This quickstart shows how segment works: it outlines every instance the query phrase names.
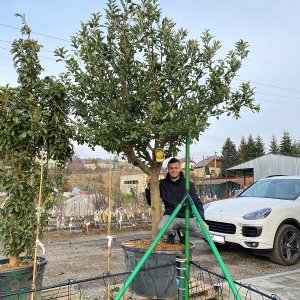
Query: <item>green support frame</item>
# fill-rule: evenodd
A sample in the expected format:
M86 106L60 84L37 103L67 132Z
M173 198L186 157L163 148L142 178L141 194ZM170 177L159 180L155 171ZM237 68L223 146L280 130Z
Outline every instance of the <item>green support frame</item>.
M199 213L190 195L190 148L190 139L188 135L186 138L186 154L185 159L186 165L185 184L186 194L173 212L165 225L158 234L150 246L127 279L122 287L119 291L114 300L120 300L123 295L138 273L141 269L156 246L161 239L168 228L183 206L185 206L185 258L186 260L185 265L184 288L184 293L180 293L180 297L179 300L189 300L189 289L190 267L190 230L189 226L190 212L190 207L200 225L200 226L209 245L212 250L221 269L229 285L236 300L241 300L241 297L220 255Z

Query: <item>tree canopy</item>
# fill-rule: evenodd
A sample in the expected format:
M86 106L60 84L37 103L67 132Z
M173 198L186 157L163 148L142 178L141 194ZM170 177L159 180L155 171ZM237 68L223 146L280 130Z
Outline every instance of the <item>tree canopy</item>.
M72 50L68 51L63 48L57 49L56 56L66 64L67 72L61 76L67 85L74 110L74 115L84 128L78 131L77 139L79 143L87 143L92 146L101 145L106 151L123 153L129 161L151 176L155 182L151 186L151 195L156 199L152 208L160 206L158 183L158 177L162 163L155 161L155 149L160 148L164 149L166 158L174 156L185 142L188 134L191 141L198 140L200 135L209 125L208 118L217 117L224 113L239 118L241 107L247 107L256 112L258 108L253 102L253 91L248 83L242 83L238 89L231 89L232 82L249 52L247 43L240 39L222 59L220 54L221 42L215 39L208 29L197 39L189 39L187 30L180 28L170 19L163 16L157 0L142 0L138 5L130 0L108 0L104 15L93 13L89 21L82 23L79 31L72 38Z
M208 127L208 118L226 113L238 117L241 107L246 106L253 110L259 109L253 103L253 92L248 83L242 83L238 90L233 91L230 87L232 81L249 51L247 43L241 40L237 42L234 48L222 59L217 59L217 53L221 46L221 42L214 39L209 31L205 31L199 40L189 39L187 31L183 29L178 29L172 20L163 17L156 0L143 0L140 5L124 0L118 6L117 1L109 0L103 17L100 13L94 13L89 21L82 24L78 33L72 37L73 52L68 52L63 49L56 50L57 55L66 62L70 87L72 87L70 95L74 105L74 112L87 129L79 134L79 141L86 141L91 145L100 145L108 151L123 152L130 160L147 172L146 166L151 166L153 162L152 150L156 148L164 148L167 157L173 156L184 143L187 133L193 139L198 139L200 134Z
M68 124L68 104L67 95L64 85L54 78L50 77L41 78L42 67L38 57L41 45L30 37L30 29L26 24L24 16L19 15L23 22L22 32L25 37L14 41L11 51L15 68L18 74L18 87L0 86L0 159L3 163L0 169L0 177L7 195L0 208L0 237L5 255L10 255L14 262L18 261L18 257L23 251L30 255L34 249L36 225L36 205L39 194L40 184L40 168L41 150L46 151L46 162L52 159L56 161L58 166L57 175L61 175L62 168L71 157L73 152L70 142L73 132L72 128ZM52 195L54 186L58 187L62 177L58 176L54 178L50 176L49 170L45 168L43 184L43 206L42 223L47 220L47 211L52 206L54 199Z

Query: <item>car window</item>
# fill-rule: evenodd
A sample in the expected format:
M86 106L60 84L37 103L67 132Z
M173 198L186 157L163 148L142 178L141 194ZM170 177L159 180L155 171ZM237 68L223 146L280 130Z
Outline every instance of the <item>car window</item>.
M299 197L300 191L300 179L282 179L284 178L276 179L271 178L269 179L260 180L255 183L242 193L238 196L243 197L252 197L273 198L287 200L294 200Z

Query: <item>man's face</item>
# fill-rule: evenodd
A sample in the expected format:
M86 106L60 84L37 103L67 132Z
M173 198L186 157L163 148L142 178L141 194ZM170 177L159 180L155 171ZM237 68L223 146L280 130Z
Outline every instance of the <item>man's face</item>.
M181 168L179 162L174 162L176 163L172 163L168 165L168 172L172 180L175 180L179 178L179 175L181 171Z

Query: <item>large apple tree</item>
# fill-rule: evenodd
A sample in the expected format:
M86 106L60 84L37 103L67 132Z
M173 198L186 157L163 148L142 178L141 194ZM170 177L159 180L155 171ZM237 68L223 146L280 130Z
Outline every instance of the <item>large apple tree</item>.
M204 31L199 39L189 39L187 31L178 27L172 20L162 16L162 12L156 0L144 0L134 3L130 0L108 0L104 15L93 13L89 21L81 24L81 28L72 38L71 52L61 48L57 49L56 54L66 65L67 71L62 75L68 87L70 99L74 108L74 114L82 126L78 133L78 142L87 143L91 146L100 145L106 150L111 152L116 151L123 154L133 164L152 177L151 187L153 231L154 235L161 216L161 206L159 194L159 175L162 165L156 161L154 153L156 148L164 148L166 158L173 156L185 142L188 133L192 141L197 140L209 125L208 119L225 113L229 116L239 117L241 107L247 107L254 111L259 109L253 102L253 92L248 83L241 83L238 89L232 89L231 84L249 51L247 43L241 40L236 43L233 49L222 60L218 52L221 47L221 42L216 40L208 30Z

